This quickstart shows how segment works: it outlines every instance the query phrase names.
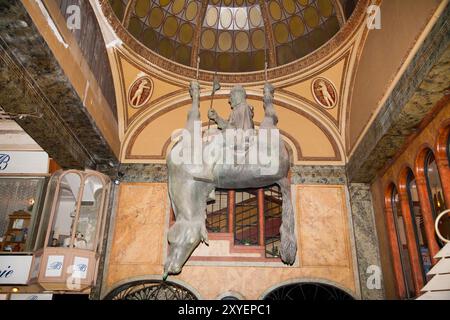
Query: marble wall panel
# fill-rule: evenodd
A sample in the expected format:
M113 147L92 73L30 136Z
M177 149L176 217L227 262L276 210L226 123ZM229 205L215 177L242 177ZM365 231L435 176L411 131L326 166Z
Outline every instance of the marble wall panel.
M115 229L113 237L110 258L110 265L122 266L127 265L133 265L133 270L129 271L135 274L140 266L157 266L162 265L163 261L164 234L166 217L168 209L167 188L167 184L129 184L123 183L120 187L117 213L115 219Z
M300 262L302 266L330 266L349 267L351 260L351 256L349 243L348 220L346 215L347 211L345 205L345 192L342 186L326 186L321 187L311 186L298 186L297 196L298 224L299 229L298 233L300 246Z

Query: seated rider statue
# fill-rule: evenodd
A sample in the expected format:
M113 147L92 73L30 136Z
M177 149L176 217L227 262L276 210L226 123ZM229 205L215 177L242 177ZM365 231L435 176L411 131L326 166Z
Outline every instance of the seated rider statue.
M214 109L210 109L208 113L208 118L216 123L219 129L223 130L230 129L240 129L246 131L254 128L253 115L254 117L254 108L247 103L246 98L246 91L241 85L237 85L232 88L228 102L229 102L231 109L231 113L228 121L227 121L220 117ZM214 165L216 161L212 161L212 165L205 165L202 174L196 176L196 179L203 180L211 183L214 179L213 171L214 169Z
M232 109L230 117L228 121L226 121L220 117L214 109L210 109L208 113L209 118L217 123L219 129L241 129L243 130L254 129L254 125L253 118L254 114L253 111L253 107L247 104L246 99L246 91L242 86L238 85L231 90L230 94L229 103Z

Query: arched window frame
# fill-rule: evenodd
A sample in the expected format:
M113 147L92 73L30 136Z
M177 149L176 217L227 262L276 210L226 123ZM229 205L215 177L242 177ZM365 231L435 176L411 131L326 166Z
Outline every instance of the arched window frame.
M413 171L410 168L407 173L406 180L406 188L408 197L409 209L409 214L410 214L414 232L415 241L415 245L417 249L419 256L419 263L422 275L423 281L426 282L426 277L424 264L420 248L421 248L419 238L417 222L415 218L414 210L414 206L411 189L411 183L415 182L417 188L417 181Z
M406 298L408 299L414 296L410 291L414 292L414 285L410 288L405 263L406 261L409 265L409 272L412 273L412 268L409 253L404 257L403 245L400 238L398 214L403 215L401 211L397 213L398 210L395 199L396 194L400 205L400 197L395 183L391 182L385 190L385 206L386 220L388 227L389 239L391 247L391 254L394 264L394 271L396 282L397 293L400 299Z
M438 214L438 212L436 212L435 207L433 201L433 197L431 187L429 172L429 169L430 159L433 158L433 160L436 164L436 168L437 168L437 164L436 159L432 150L430 149L429 149L425 157L424 162L424 171L425 175L428 194L429 200L431 207L433 216L433 220L435 220ZM439 171L436 172L436 173L440 183L442 191L442 195L444 195L444 190L443 190L441 177ZM445 199L442 199L444 208L446 208L446 206Z
M448 134L447 141L446 152L448 161L450 164L450 132Z
M441 127L438 132L438 134L435 145L435 158L438 168L444 193L444 200L448 207L450 204L450 118L442 123Z

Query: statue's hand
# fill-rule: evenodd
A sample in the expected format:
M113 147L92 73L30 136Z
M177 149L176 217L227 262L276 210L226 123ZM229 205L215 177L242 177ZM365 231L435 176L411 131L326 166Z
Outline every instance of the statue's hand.
M216 120L218 116L216 111L213 109L209 109L208 114L208 118L211 120Z
M189 89L190 96L193 98L195 96L197 98L199 97L200 87L198 82L194 80L190 82Z

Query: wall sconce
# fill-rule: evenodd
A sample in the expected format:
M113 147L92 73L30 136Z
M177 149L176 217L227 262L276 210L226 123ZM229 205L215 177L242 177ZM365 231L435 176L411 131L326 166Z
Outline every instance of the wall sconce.
M119 171L117 174L116 179L115 177L114 183L115 185L119 185L122 180L122 179L124 175L124 173Z

